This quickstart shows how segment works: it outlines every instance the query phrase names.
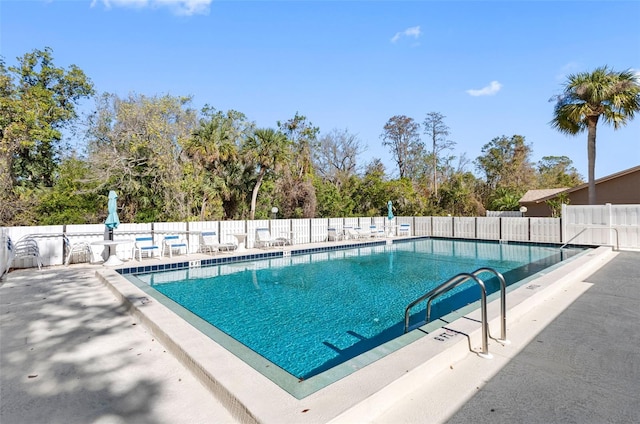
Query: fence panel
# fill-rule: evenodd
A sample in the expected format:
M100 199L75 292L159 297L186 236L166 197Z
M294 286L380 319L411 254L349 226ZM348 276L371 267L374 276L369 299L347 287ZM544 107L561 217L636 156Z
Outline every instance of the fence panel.
M220 221L221 231L221 242L232 242L237 243L238 241L232 234L246 234L245 248L253 248L255 245L255 241L256 229L261 228L269 228L269 220L252 220L247 221Z
M500 218L502 222L502 240L519 241L529 241L529 224L528 219L516 218Z
M310 223L309 225L311 230L310 243L318 242L322 242L327 240L328 230L328 223L327 219L321 218L315 218L308 220Z
M477 231L476 238L486 240L499 240L500 236L501 218L497 217L478 217L476 223L477 221Z
M617 233L619 248L640 248L640 205L613 205L611 209L611 224ZM613 230L614 234L611 236L615 237L615 233Z
M293 238L292 242L296 244L305 244L311 242L311 221L308 219L291 219L291 230L293 233Z
M453 237L453 221L452 217L432 217L432 235L438 237Z
M454 238L463 238L476 239L476 223L475 218L471 217L454 217Z
M529 218L530 222L530 229L531 241L536 242L561 243L561 231L560 218L537 218Z
M428 236L432 235L432 222L431 217L414 217L412 227L413 235L418 236ZM397 224L404 223L408 223L403 220L406 218L397 218Z
M289 239L293 236L291 229L291 221L288 219L277 219L269 221L270 234L272 238L280 237L284 238Z
M562 213L563 219L563 242L573 244L598 245L616 245L616 237L615 230L612 229L612 210L611 205L573 205L571 206L563 205Z

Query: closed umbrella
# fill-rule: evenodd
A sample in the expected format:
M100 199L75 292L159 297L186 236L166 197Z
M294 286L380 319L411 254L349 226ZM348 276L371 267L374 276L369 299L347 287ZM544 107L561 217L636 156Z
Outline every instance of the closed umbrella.
M388 226L387 235L391 236L393 228L391 225L391 221L392 221L394 217L392 209L392 201L388 201L387 205L388 211L388 222L389 222Z
M119 223L120 223L119 218L117 212L117 195L115 191L110 191L108 198L108 215L105 222L105 226L109 229L109 239L113 239L113 229L118 227Z

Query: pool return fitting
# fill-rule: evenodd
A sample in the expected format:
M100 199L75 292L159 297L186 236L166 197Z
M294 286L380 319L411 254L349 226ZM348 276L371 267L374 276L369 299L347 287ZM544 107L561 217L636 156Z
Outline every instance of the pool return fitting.
M488 272L493 273L498 279L500 283L500 289L501 303L500 307L501 313L501 334L500 338L495 340L502 344L507 344L511 343L506 339L506 283L502 274L492 268L482 267L470 273L461 273L456 275L429 292L410 303L405 309L404 331L405 335L409 330L410 310L415 306L423 301L427 300L425 324L430 322L431 303L437 297L462 284L470 280L474 281L479 285L481 292L481 298L482 350L479 354L482 358L491 359L492 355L488 351L489 325L488 327L487 311L486 288L484 282L477 276L483 273Z

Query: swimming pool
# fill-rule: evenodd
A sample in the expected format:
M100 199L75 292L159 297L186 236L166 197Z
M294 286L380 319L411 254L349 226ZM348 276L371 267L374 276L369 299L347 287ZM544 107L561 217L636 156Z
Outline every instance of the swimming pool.
M131 278L147 286L149 293L184 316L193 314L216 328L299 380L309 379L403 335L404 309L408 303L457 273L472 271L483 266L491 267L502 273L509 285L514 285L530 276L575 254L547 246L462 240L422 239L417 241L362 246L316 253L294 253L289 257L279 256L256 261L242 261L207 267L138 274ZM436 319L477 300L480 292L471 282L451 291L433 306L432 317ZM497 283L486 278L489 293L496 290ZM227 343L227 348L235 353L243 351L233 343ZM252 366L262 372L266 366L253 361ZM424 309L416 308L413 313L423 319ZM224 345L226 338L215 339Z

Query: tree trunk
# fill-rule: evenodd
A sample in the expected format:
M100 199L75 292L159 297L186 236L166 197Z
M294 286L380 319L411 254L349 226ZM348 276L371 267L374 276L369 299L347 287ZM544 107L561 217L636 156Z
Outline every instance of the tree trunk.
M250 213L250 219L254 221L257 200L257 196L264 176L264 168L261 168L261 169L257 177L256 183L253 189L252 193Z
M596 203L595 171L596 149L596 131L598 116L588 118L588 201L589 205L595 205Z

